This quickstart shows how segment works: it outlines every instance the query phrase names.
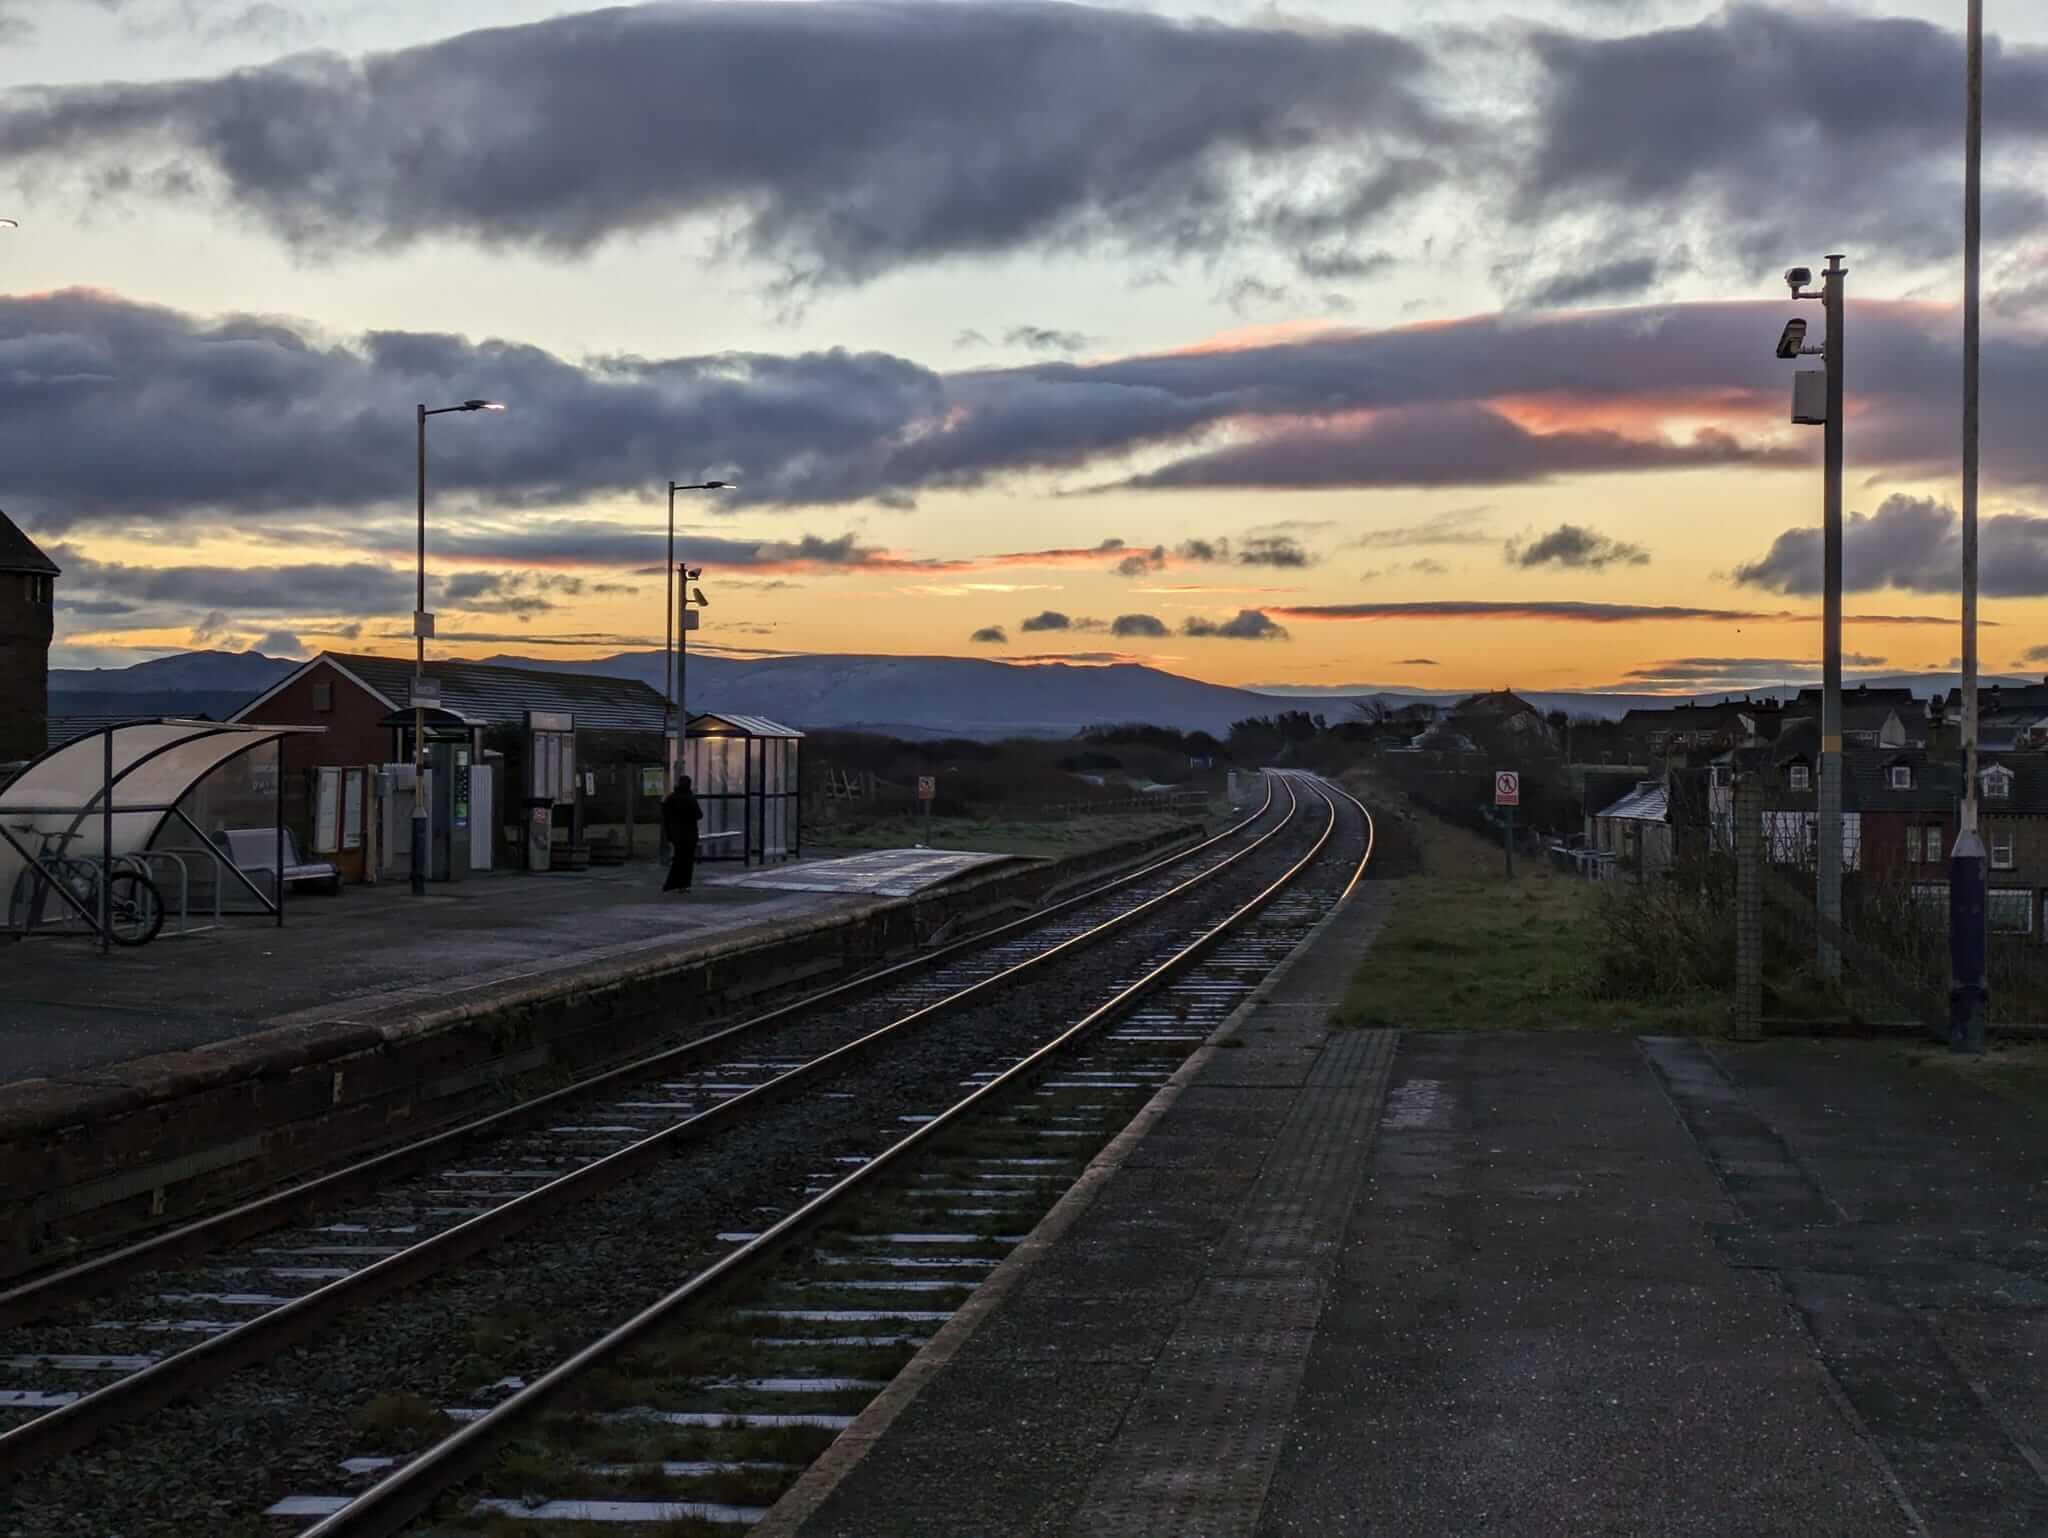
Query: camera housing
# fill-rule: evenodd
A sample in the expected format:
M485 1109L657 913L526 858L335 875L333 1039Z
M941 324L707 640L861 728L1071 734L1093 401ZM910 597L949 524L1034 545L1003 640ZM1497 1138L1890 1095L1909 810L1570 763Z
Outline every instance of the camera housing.
M1796 317L1787 321L1776 348L1776 356L1781 359L1792 359L1799 356L1804 345L1808 327L1806 319Z
M1809 287L1812 281L1812 273L1810 267L1796 266L1786 270L1785 279L1794 297L1798 296L1802 289Z

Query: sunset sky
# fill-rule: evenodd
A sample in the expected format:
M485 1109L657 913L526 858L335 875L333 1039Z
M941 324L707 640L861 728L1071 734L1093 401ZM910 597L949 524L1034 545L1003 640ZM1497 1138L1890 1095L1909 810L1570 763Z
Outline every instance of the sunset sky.
M117 666L182 648L411 651L414 405L491 396L510 408L431 424L429 568L444 655L597 655L661 644L664 483L721 477L738 489L681 501L682 547L714 601L693 644L735 653L874 652L1138 661L1228 684L1711 691L1811 677L1818 662L1820 431L1788 424L1791 367L1771 354L1792 313L1782 270L1849 258L1848 647L1851 674L1949 668L1956 653L1962 79L1959 2L1781 6L1644 0L1395 0L1124 9L1027 3L723 3L587 8L535 1L0 0L0 239L0 504L63 565L56 665ZM1989 3L1983 550L1987 668L2042 673L2048 628L2048 5Z

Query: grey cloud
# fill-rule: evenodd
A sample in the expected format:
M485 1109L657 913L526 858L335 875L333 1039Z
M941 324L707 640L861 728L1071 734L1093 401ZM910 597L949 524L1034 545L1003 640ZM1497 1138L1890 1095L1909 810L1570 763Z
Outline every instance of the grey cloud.
M1155 546L1151 550L1132 554L1121 558L1112 569L1115 575L1134 577L1145 575L1162 567L1165 561L1165 551L1163 546Z
M1155 616L1147 614L1126 614L1117 616L1111 623L1111 634L1120 637L1164 637L1170 634L1165 624Z
M1844 525L1843 580L1847 591L1867 591L1890 587L1916 593L1951 594L1961 591L1960 518L1953 506L1895 493L1868 516L1852 512ZM1979 519L1980 591L1993 598L2048 595L2048 517L2006 512ZM1822 543L1819 529L1793 528L1779 534L1763 557L1735 569L1735 581L1779 593L1806 595L1822 591Z
M988 644L1007 644L1008 638L1004 629L997 624L976 629L970 637L970 642Z
M414 603L414 574L377 564L361 562L235 568L204 565L149 567L91 560L75 549L60 545L51 550L52 557L64 569L66 587L129 602L215 611L208 620L226 624L225 611L282 614L319 613L409 613Z
M1046 610L1021 622L1020 628L1021 632L1064 631L1073 627L1071 617L1057 611Z
M1399 659L1395 665L1408 666L1435 666L1439 665L1435 659L1423 657Z
M1688 440L1630 436L1604 428L1532 432L1484 405L1470 404L1437 408L1388 410L1355 427L1284 427L1242 443L1195 454L1123 483L1129 487L1244 486L1279 489L1348 486L1438 486L1528 483L1566 475L1738 465L1772 466L1805 463L1805 451L1745 442L1720 429L1701 428Z
M1455 509L1433 515L1422 523L1371 531L1350 542L1351 547L1375 549L1395 549L1422 546L1476 545L1490 543L1493 537L1479 526L1489 509L1481 507Z
M298 657L305 655L306 649L297 635L289 630L275 629L260 636L251 643L249 650L273 656Z
M1092 344L1093 338L1081 332L1027 324L1013 327L1006 332L1004 339L1007 345L1024 347L1035 351L1078 352Z
M1219 622L1198 616L1191 616L1183 621L1181 633L1189 637L1257 640L1289 638L1289 632L1261 610L1242 610L1230 620Z
M1647 565L1650 559L1648 552L1633 543L1618 541L1585 527L1567 523L1526 543L1510 540L1505 547L1505 556L1509 563L1526 569L1548 564L1577 569L1603 569L1610 565Z
M1789 9L1738 3L1699 23L1617 36L1539 30L1530 35L1542 82L1536 147L1520 177L1519 212L1538 221L1559 207L1592 208L1648 231L1709 230L1761 273L1806 253L1814 208L1827 208L1828 239L1842 249L1881 247L1891 261L1942 258L1957 248L1964 68L1959 33L1914 20L1860 16L1840 7ZM1987 99L1987 201L2006 215L1994 228L2041 227L2048 207L2025 180L2029 155L2048 138L2048 50L2000 45L1988 44L1987 75L1998 83Z
M1523 303L1543 307L1568 307L1594 300L1611 300L1638 297L1653 286L1661 268L1658 259L1647 256L1614 258L1583 269L1561 271L1535 285L1520 296ZM1661 265L1667 271L1673 264L1668 261Z
M1293 537L1285 535L1247 536L1237 551L1238 564L1282 568L1303 568L1313 564L1313 558Z
M1456 144L1461 131L1431 107L1431 61L1416 45L1372 29L1227 27L1033 0L978 5L734 3L628 6L467 33L420 47L353 59L318 53L208 79L15 91L0 116L0 155L31 172L132 170L139 185L185 169L294 247L311 252L450 237L566 255L701 214L732 220L731 247L811 283L855 283L912 262L1096 239L1175 255L1263 234L1350 236L1436 178L1433 156Z

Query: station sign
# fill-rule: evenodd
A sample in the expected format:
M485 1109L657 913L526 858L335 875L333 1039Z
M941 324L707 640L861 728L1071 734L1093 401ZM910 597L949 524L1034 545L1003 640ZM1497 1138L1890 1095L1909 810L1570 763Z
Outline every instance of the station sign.
M1514 771L1497 771L1494 776L1496 806L1507 807L1518 806L1520 801L1519 784L1519 773Z

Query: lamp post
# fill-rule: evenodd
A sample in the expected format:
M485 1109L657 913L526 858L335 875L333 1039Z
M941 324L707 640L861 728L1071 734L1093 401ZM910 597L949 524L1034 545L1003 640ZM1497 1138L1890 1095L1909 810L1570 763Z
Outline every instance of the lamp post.
M1982 0L1968 0L1967 15L1966 84L1966 154L1964 220L1963 411L1961 539L1962 705L1961 740L1964 780L1957 839L1952 847L1950 877L1951 1047L1960 1052L1983 1054L1988 1003L1986 858L1979 823L1978 542L1982 100L1983 80Z
M678 605L676 601L677 564L675 557L675 497L680 491L715 491L729 489L728 483L716 479L700 483L684 484L670 481L668 485L667 584L665 599L666 610L664 716L666 765L665 792L674 788L678 748L670 745L677 743L677 665L675 655L675 640L678 629Z
M417 405L417 538L416 605L413 625L416 642L416 663L413 688L414 720L414 794L411 836L411 893L423 897L426 891L429 837L425 785L426 756L425 737L424 641L434 630L434 616L427 610L424 566L426 534L426 427L428 417L454 412L501 411L506 408L500 403L475 398L453 406L429 409L423 402Z
M1829 930L1840 926L1844 847L1841 700L1843 530L1842 513L1845 287L1847 269L1840 254L1830 254L1820 290L1811 289L1812 271L1804 267L1789 268L1785 275L1793 300L1819 299L1823 302L1827 333L1821 347L1805 345L1806 321L1795 318L1785 326L1776 353L1783 360L1818 354L1824 358L1823 400L1813 401L1803 387L1814 380L1810 372L1795 376L1793 422L1824 425L1823 604L1824 645L1821 731L1817 815L1817 968L1824 980L1841 976L1841 953Z

